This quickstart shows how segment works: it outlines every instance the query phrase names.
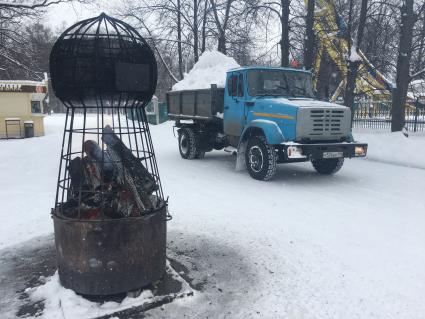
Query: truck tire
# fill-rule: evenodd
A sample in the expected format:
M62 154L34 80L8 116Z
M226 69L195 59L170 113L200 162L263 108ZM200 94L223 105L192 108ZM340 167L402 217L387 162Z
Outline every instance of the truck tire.
M205 153L200 150L199 138L196 134L193 129L189 128L183 128L178 131L178 138L179 148L180 154L182 158L187 159L203 158Z
M344 162L344 158L337 158L333 159L326 159L312 160L312 164L315 169L319 174L328 175L334 174L338 172L342 167Z
M247 169L249 173L254 179L261 180L265 181L271 179L275 174L276 170L277 156L274 147L268 144L266 138L260 135L258 136L253 136L249 139L245 153L245 161Z

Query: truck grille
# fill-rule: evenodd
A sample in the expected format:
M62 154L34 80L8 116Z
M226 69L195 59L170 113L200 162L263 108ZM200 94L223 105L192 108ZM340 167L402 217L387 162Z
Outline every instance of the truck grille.
M310 116L313 122L312 132L308 135L316 135L320 136L325 135L341 135L341 122L344 116L344 110L320 109L322 110L310 110Z
M300 107L297 114L296 135L297 140L305 139L320 140L338 140L343 137L348 135L350 131L351 113L349 108L336 106L334 107Z

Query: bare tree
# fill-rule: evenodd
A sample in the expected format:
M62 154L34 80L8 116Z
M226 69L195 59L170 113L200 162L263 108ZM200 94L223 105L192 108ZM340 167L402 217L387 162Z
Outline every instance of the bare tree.
M421 17L422 22L421 23L421 27L418 31L416 44L414 44L417 49L416 55L415 57L414 68L415 72L419 72L423 69L425 68L425 10L423 10L423 13Z
M266 0L256 0L252 1L248 1L248 6L247 7L248 13L252 14L260 20L266 18L266 23L269 23L270 17L269 13L278 19L280 30L280 38L278 43L280 48L281 55L280 60L280 65L285 67L289 66L290 54L290 49L291 45L290 40L290 16L291 10L290 8L291 0L270 1Z
M176 13L177 19L177 36L178 54L178 58L179 74L181 80L183 77L183 59L182 54L183 56L182 49L182 25L181 21L182 17L181 0L175 0L177 1L176 10L171 10Z
M40 18L48 7L56 4L75 1L76 2L88 2L88 0L44 0L40 1L32 0L26 1L18 1L0 2L0 77L5 78L10 78L18 76L41 79L43 76L39 69L33 69L31 55L33 51L23 22L28 20Z
M405 110L408 87L412 79L425 73L425 70L416 72L416 73L410 76L411 61L413 49L412 44L413 44L414 30L415 25L420 15L425 9L425 3L415 10L415 0L404 0L400 8L400 27L398 51L396 81L396 85L393 91L392 102L392 116L391 131L400 131L403 129L405 122Z
M206 48L207 28L207 21L209 10L209 2L208 0L204 0L204 6L202 23L201 40L202 38L201 51L202 53L205 52Z
M315 44L314 25L314 16L315 4L315 0L307 0L307 9L306 22L305 20L306 26L306 32L304 47L304 67L308 70L312 69L314 61L314 48Z
M228 0L218 5L216 0L210 0L212 12L213 12L215 22L218 34L218 45L217 50L222 53L226 55L226 33L228 29L231 7L234 0ZM220 19L219 14L220 6L225 8L223 17L224 18Z
M282 55L281 60L281 66L286 67L290 66L289 65L289 57L290 53L289 48L290 48L289 35L289 31L290 29L289 24L290 4L290 0L281 0L281 23L282 37L280 43Z
M350 55L348 61L348 68L344 101L345 106L350 107L351 110L354 111L354 103L355 95L354 93L358 71L359 66L361 62L360 60L355 58L357 56L356 52L362 44L363 37L364 31L366 24L368 4L368 0L362 0L361 5L360 16L360 20L358 25L357 36L356 42L352 43L351 32L348 32L349 38L348 37L349 49ZM351 15L353 2L350 0L350 17ZM351 28L352 22L349 20L349 31Z
M205 51L207 44L207 38L212 35L211 32L212 21L208 20L210 16L210 11L209 0L142 0L140 1L129 1L117 8L117 12L121 17L134 20L144 28L148 28L151 32L150 36L155 38L156 40L167 41L174 44L176 48L171 44L172 51L176 50L175 52L179 77L182 78L186 67L191 65L192 61L196 62L199 58L199 53ZM201 41L201 49L198 47Z

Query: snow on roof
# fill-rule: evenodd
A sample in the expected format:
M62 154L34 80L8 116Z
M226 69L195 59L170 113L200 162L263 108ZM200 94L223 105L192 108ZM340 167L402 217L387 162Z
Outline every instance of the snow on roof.
M44 86L46 85L45 81L39 81L21 80L0 80L0 84L7 85L11 84L11 85L15 84L19 85L36 86Z
M229 69L241 67L234 59L223 54L217 51L205 51L200 57L198 61L188 73L184 74L184 78L172 87L172 91L183 90L189 90L210 88L211 84L215 84L219 87L225 87L226 73Z

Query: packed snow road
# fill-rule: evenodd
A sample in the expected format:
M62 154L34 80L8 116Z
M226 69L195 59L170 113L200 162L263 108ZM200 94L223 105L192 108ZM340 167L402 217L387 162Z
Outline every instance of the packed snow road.
M171 124L166 123L151 128L164 190L169 197L169 209L174 218L168 225L170 255L179 250L186 252L194 266L194 276L204 284L204 289L192 297L180 300L150 311L146 315L154 317L231 318L425 318L425 275L425 170L364 160L347 160L339 173L334 176L319 176L309 164L279 165L275 179L266 183L251 179L246 171L235 171L235 157L225 152L208 153L203 160L184 160L180 157ZM0 249L6 250L19 243L38 235L52 233L52 223L49 217L50 208L53 204L61 135L64 117L58 115L46 118L47 133L45 137L25 140L0 142L0 219Z

